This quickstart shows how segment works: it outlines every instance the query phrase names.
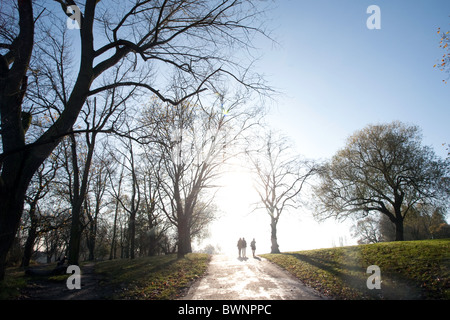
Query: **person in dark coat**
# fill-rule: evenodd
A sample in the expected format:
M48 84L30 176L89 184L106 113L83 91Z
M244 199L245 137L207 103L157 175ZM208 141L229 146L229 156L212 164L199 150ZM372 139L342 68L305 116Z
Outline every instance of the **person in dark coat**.
M250 245L252 250L253 257L255 257L256 246L256 242L255 239L253 239Z
M246 258L246 251L247 243L245 239L246 238L242 238L242 257L245 258Z
M239 254L239 258L241 258L242 246L242 239L241 237L238 241L237 245Z

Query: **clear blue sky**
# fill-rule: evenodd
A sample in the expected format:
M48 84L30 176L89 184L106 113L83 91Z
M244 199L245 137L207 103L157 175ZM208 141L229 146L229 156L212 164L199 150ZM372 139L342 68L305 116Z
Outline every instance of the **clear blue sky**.
M446 85L441 81L449 75L432 67L445 52L439 48L438 26L445 31L450 30L450 0L395 0L397 1L366 0L275 0L276 9L270 12L269 28L274 30L272 36L280 45L274 46L266 40L256 43L264 55L258 65L270 84L285 94L277 100L277 106L272 110L270 118L276 127L281 129L293 139L299 152L310 158L328 158L345 145L346 137L370 123L389 122L396 120L421 126L425 144L432 146L438 155L443 156L447 153L441 143L450 143L450 83ZM365 12L370 5L378 5L381 10L381 30L369 30L365 24L370 15Z

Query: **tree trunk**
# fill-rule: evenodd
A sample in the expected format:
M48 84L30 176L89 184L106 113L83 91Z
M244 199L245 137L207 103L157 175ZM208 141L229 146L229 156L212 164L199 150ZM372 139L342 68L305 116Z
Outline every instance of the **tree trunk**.
M113 228L113 232L112 236L110 253L109 260L115 259L116 257L116 233L117 225L118 209L119 203L120 202L116 201L115 213L114 218Z
M148 252L148 256L155 256L156 254L156 238L151 236L149 238L149 245Z
M134 213L130 215L129 224L129 233L130 251L130 259L134 259L135 257L135 221L136 213Z
M87 238L87 245L89 252L88 260L92 262L95 258L95 254L96 236L96 223L97 223L96 219L90 222L90 226Z
M10 189L8 190L1 190L4 192L0 192L0 280L3 280L5 275L7 254L13 243L20 223L21 214L22 215L25 191L16 193Z
M21 264L21 267L28 267L33 253L33 249L37 235L38 220L36 216L37 203L40 198L41 193L43 189L40 187L33 200L30 204L29 217L30 215L30 227L28 233L27 239L24 247L24 251Z
M157 245L158 241L155 229L157 229L153 227L151 227L149 231L149 235L148 240L149 241L148 246L149 246L148 251L148 256L155 256L156 254Z
M25 246L24 247L24 251L22 260L21 265L21 267L28 267L33 253L33 249L35 242L37 234L37 227L36 223L32 221L31 224Z
M277 240L277 224L278 220L272 217L271 218L271 253L280 253L279 246Z
M90 225L88 235L87 244L89 251L89 255L88 259L89 261L93 261L95 257L95 250L96 242L98 217L100 209L100 198L97 198L96 201L94 217L88 215L90 219Z
M404 239L404 226L403 224L404 218L403 214L402 216L401 206L403 199L403 195L396 197L396 203L394 204L395 218L394 222L396 230L396 236L395 241L403 241Z
M404 232L403 219L397 219L395 222L396 233L395 240L396 241L404 241Z
M179 217L178 224L178 257L181 258L185 256L187 254L192 252L191 241L189 224L186 218L184 216L180 219Z
M81 205L76 205L72 207L72 222L71 226L68 253L68 263L71 265L79 265L79 256L81 240L82 227L81 222Z
M0 280L4 280L7 254L12 245L19 226L24 204L25 192L32 175L28 170L24 170L25 157L23 152L16 152L25 145L25 133L22 123L22 103L27 87L27 73L34 43L34 18L31 0L24 0L17 3L20 31L13 43L16 43L15 50L9 52L13 53L14 62L10 69L7 60L2 58L0 62L0 110L2 149L2 156L11 153L5 157L0 159L0 167L1 171L0 180Z

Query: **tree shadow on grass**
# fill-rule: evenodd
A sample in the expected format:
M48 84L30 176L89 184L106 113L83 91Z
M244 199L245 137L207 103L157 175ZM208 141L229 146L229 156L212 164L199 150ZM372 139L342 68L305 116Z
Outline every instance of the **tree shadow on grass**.
M296 253L286 253L289 255L321 271L320 281L326 282L325 286L332 286L336 293L341 290L340 287L344 288L345 287L351 288L356 291L351 295L358 297L360 292L365 289L367 290L366 283L367 278L363 278L363 272L366 272L361 267L352 263L346 264L334 260L317 257L313 257ZM314 273L317 274L318 270ZM338 283L340 280L341 284Z
M385 274L381 273L381 280L382 282L381 289L369 289L366 282L372 273L367 273L367 268L363 267L361 261L357 256L347 255L343 253L336 259L317 257L313 257L298 253L284 253L293 257L315 268L313 277L320 273L322 277L319 278L320 286L331 288L333 293L337 298L370 299L420 299L421 295L419 289L411 285L409 280L400 278L391 274ZM341 296L339 291L346 292Z

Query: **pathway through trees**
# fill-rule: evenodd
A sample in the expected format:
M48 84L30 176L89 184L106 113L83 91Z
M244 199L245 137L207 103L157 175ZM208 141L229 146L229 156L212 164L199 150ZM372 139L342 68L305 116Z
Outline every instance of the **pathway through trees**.
M193 285L183 299L190 300L314 300L327 299L312 289L307 287L297 279L284 270L261 257L242 259L226 255L213 255L207 273L204 277Z
M258 257L254 258L241 259L227 255L213 255L211 259L206 275L191 286L182 300L313 300L328 299L316 291L306 286L286 271L263 258ZM114 292L105 282L101 275L94 272L94 264L83 265L81 279L81 290L68 290L64 281L52 282L37 278L32 280L22 292L20 299L55 300L94 300L111 298Z

